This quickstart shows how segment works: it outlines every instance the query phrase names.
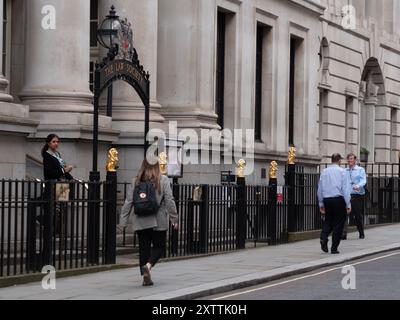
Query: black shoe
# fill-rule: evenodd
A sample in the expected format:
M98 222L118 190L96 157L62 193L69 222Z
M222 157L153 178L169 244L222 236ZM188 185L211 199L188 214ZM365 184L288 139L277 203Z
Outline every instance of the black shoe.
M340 252L336 249L337 250L332 249L331 252L331 254L339 254Z
M359 238L361 239L365 239L365 235L364 234L360 234Z
M347 240L347 235L343 235L341 238L341 240Z
M328 248L328 241L326 240L320 240L321 248L322 251L326 253L330 252L329 251Z

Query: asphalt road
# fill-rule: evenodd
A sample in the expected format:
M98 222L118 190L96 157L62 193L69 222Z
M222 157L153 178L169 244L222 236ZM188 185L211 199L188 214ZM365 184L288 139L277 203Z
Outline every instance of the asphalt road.
M368 257L360 260L352 261L347 264L340 265L313 271L309 273L295 276L257 286L208 297L201 299L220 300L400 300L400 251L395 251ZM355 269L355 277L350 277ZM349 268L343 269L344 266L354 266ZM342 285L344 283L348 289L344 289ZM348 288L355 285L355 289Z

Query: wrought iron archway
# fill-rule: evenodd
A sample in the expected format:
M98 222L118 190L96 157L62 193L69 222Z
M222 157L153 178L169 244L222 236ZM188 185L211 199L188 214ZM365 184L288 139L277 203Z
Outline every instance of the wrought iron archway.
M94 119L93 142L93 170L91 173L91 180L100 180L100 175L98 171L98 131L99 109L99 100L102 93L108 88L108 98L107 115L112 117L112 86L115 81L120 80L124 81L130 85L138 94L144 106L145 110L144 143L144 148L145 156L149 145L147 138L149 130L150 98L150 74L146 72L141 64L136 50L133 45L133 34L131 24L125 19L120 19L116 14L115 8L113 5L107 18L112 21L117 21L118 29L102 29L98 30L99 42L104 46L110 50L101 63L97 64L94 74ZM110 37L111 44L108 47L101 38L103 36Z

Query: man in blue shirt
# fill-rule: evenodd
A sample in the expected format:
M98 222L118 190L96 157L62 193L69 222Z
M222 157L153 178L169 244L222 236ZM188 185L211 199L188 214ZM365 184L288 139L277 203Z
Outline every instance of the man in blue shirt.
M318 189L318 200L321 214L325 215L325 219L320 238L321 248L324 252L328 252L328 238L331 232L332 234L332 239L331 254L339 254L338 248L343 231L344 225L348 215L351 211L351 199L350 195L351 189L350 180L346 170L340 167L341 155L336 153L332 155L332 165L322 171L319 182Z
M365 188L367 181L365 170L361 167L357 165L357 157L352 153L347 156L348 166L349 166L346 170L349 176L351 184L351 197L352 215L355 219L357 228L359 233L359 238L364 239L365 237L363 224L364 212L364 208ZM343 231L342 240L347 240L347 231L348 221L346 218L346 222Z

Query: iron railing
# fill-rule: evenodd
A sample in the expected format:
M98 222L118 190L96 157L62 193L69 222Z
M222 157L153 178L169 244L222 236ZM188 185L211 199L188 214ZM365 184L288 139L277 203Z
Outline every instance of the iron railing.
M110 183L104 182L83 182L73 181L69 182L69 200L64 202L54 200L58 182L29 181L19 180L0 180L0 276L11 276L21 274L40 272L42 267L46 265L51 265L57 270L79 268L106 263L107 257L106 247L107 223L108 219L106 207L109 200L104 196ZM99 192L95 197L90 195L94 191Z
M67 202L55 201L56 182L13 180L0 180L0 277L9 276L40 271L44 265L52 265L58 270L78 268L101 264L115 264L116 246L137 251L138 243L136 235L128 228L117 232L118 213L130 189L128 183L116 183L116 174L108 173L106 182L70 182L70 196ZM286 168L286 184L278 188L276 179L270 179L269 185L247 185L243 182L218 185L197 185L173 184L172 189L176 203L179 217L179 229L175 230L170 226L167 235L167 257L185 256L234 250L245 248L246 240L249 244L262 242L272 245L287 243L291 233L320 230L323 222L318 208L317 191L320 170L326 166L322 165L317 171L297 166ZM365 225L400 222L399 213L400 191L399 164L384 165L366 165L368 194L365 198Z

